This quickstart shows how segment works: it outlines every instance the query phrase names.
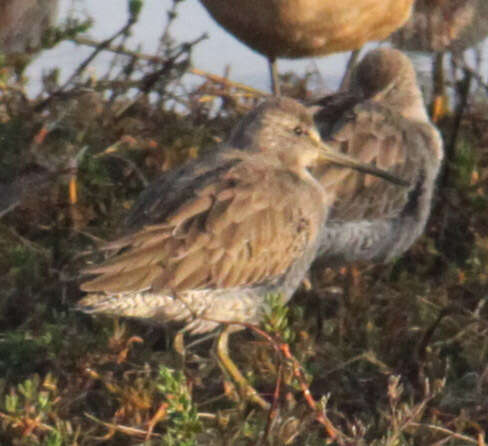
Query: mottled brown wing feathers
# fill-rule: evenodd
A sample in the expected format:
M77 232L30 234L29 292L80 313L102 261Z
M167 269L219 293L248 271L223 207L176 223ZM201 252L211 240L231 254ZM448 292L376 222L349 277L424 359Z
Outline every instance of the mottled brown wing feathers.
M294 194L299 188L289 186L288 173L273 171L262 165L253 170L237 167L222 175L219 182L195 191L193 197L181 205L163 224L149 226L112 244L112 248L122 248L121 252L101 265L85 271L98 276L82 285L83 291L114 293L147 289L176 291L208 287L212 288L246 286L272 279L284 273L302 252L311 238L310 225L306 215L302 216Z
M326 120L323 125L330 130L323 136L327 143L340 151L356 158L363 162L372 164L414 184L416 179L411 177L416 153L411 153L412 147L408 143L406 134L403 130L401 119L391 114L383 107L370 102L357 105L331 126ZM401 209L408 198L408 188L402 188L373 176L359 173L355 171L330 167L326 167L314 172L324 186L333 189L337 194L337 199L330 214L330 219L354 219L386 217Z

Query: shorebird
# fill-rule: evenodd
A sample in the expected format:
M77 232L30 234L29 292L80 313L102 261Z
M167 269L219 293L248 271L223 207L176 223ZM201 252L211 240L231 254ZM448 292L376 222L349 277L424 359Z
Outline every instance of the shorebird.
M410 187L400 188L372 177L360 175L350 170L341 170L325 165L311 171L325 189L335 188L337 197L329 211L329 216L322 229L317 263L328 266L361 261L388 262L406 251L423 232L430 212L435 183L443 158L443 146L440 134L434 125L430 122L416 78L414 69L408 57L398 50L387 48L381 48L369 52L353 72L350 91L329 96L318 102L315 118L323 140L329 147L354 157L364 163L372 164L410 182Z
M331 0L232 0L200 0L209 13L219 24L252 49L266 56L269 62L272 88L275 94L279 94L279 82L276 65L276 58L297 58L324 55L337 52L359 49L368 41L384 39L405 23L411 12L413 0L345 0L341 1Z
M57 17L58 4L58 0L2 0L0 3L0 53L9 54L31 54L36 51L41 47L43 34L49 27L53 26Z
M417 0L411 17L403 28L393 34L390 39L395 47L403 50L435 53L432 73L434 84L433 116L435 121L439 118L447 107L445 101L443 62L445 53L449 52L458 58L467 49L472 47L484 40L488 35L488 2L484 0Z
M105 248L115 252L107 261L84 272L96 276L83 283L80 288L89 294L79 302L79 308L85 312L118 315L160 322L182 321L187 332L205 333L224 323L233 330L244 329L243 324L259 324L266 306L266 294L280 293L284 302L288 301L304 277L317 252L320 232L326 221L335 193L319 184L308 171L309 166L325 164L357 169L395 181L394 177L374 167L359 163L354 158L331 151L321 140L309 110L291 99L275 98L266 102L247 115L234 131L232 138L240 142L242 149L227 145L207 156L164 175L145 191L131 213L127 223L128 233ZM218 355L228 370L227 337L218 344ZM242 383L240 375L234 378Z

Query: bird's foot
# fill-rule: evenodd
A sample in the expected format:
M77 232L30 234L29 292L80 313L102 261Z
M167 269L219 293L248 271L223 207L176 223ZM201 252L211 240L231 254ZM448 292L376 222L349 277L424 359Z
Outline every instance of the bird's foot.
M265 410L269 410L271 406L269 403L260 396L256 389L253 388L229 356L228 347L229 327L225 327L218 338L216 350L220 365L224 372L229 374L237 385L243 398L259 406Z

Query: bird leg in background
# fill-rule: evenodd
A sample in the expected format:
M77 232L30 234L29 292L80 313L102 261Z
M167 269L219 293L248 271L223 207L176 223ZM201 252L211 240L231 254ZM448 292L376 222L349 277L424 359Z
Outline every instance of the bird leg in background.
M460 129L464 114L468 105L469 95L472 83L473 77L471 72L463 68L463 78L455 84L456 90L456 94L458 98L454 116L454 120L451 137L449 141L446 145L446 154L447 162L454 162L456 157L456 147Z
M357 64L358 59L360 54L361 48L353 50L348 60L344 74L340 84L339 91L344 91L348 90L350 86L351 76Z
M74 229L79 229L79 224L82 220L78 206L78 198L77 175L77 168L71 169L69 181L69 200L70 208L69 206L71 221Z
M339 305L338 319L339 335L339 341L341 345L346 331L348 311L357 306L361 295L360 285L361 281L361 274L359 268L355 265L348 265L339 269L341 284L339 288L342 293L338 299Z
M433 123L438 123L447 113L449 109L449 101L445 89L445 82L443 66L444 58L444 52L437 52L434 57L433 62L433 69L432 73L433 81L433 97L431 107L431 113Z
M458 98L450 136L445 148L446 159L438 181L438 185L441 195L446 193L453 184L453 166L455 166L456 154L456 148L462 121L468 102L470 89L472 81L472 75L468 70L464 70L464 77L460 82L456 83L456 91ZM442 216L439 220L441 223L438 239L444 243L446 240L446 230L449 223L449 215L453 210L449 200L444 199L440 199L437 204Z
M70 176L69 179L69 193L70 215L72 224L74 229L79 229L80 223L83 222L83 214L78 204L78 167L86 152L89 146L85 145L69 160L68 167Z
M348 302L354 301L361 296L360 287L361 276L360 271L358 267L354 265L349 266L345 267L345 278L344 295L344 299Z
M268 402L263 399L259 394L249 383L229 356L228 345L229 334L232 330L232 325L226 325L223 329L218 337L216 351L221 368L230 375L239 387L241 395L246 399L258 405L265 410L269 410L271 406Z
M281 95L280 86L280 82L278 70L277 65L276 58L272 57L268 58L269 69L271 81L271 88L274 96L279 96Z

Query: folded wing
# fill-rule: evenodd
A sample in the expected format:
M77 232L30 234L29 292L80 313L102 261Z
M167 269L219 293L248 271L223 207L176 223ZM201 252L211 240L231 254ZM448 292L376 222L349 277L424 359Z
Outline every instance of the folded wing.
M308 210L299 205L298 197L308 192L307 186L290 172L275 170L263 163L250 164L242 162L227 170L219 171L212 182L202 181L186 193L186 199L160 223L155 223L150 214L147 218L150 224L143 225L135 232L109 245L118 251L114 256L103 264L85 271L97 277L81 285L84 291L111 294L133 292L141 290L164 291L171 293L204 288L227 288L249 286L273 281L283 275L286 271L301 255L313 238L317 236L317 228L313 229ZM164 198L158 205L164 207Z

